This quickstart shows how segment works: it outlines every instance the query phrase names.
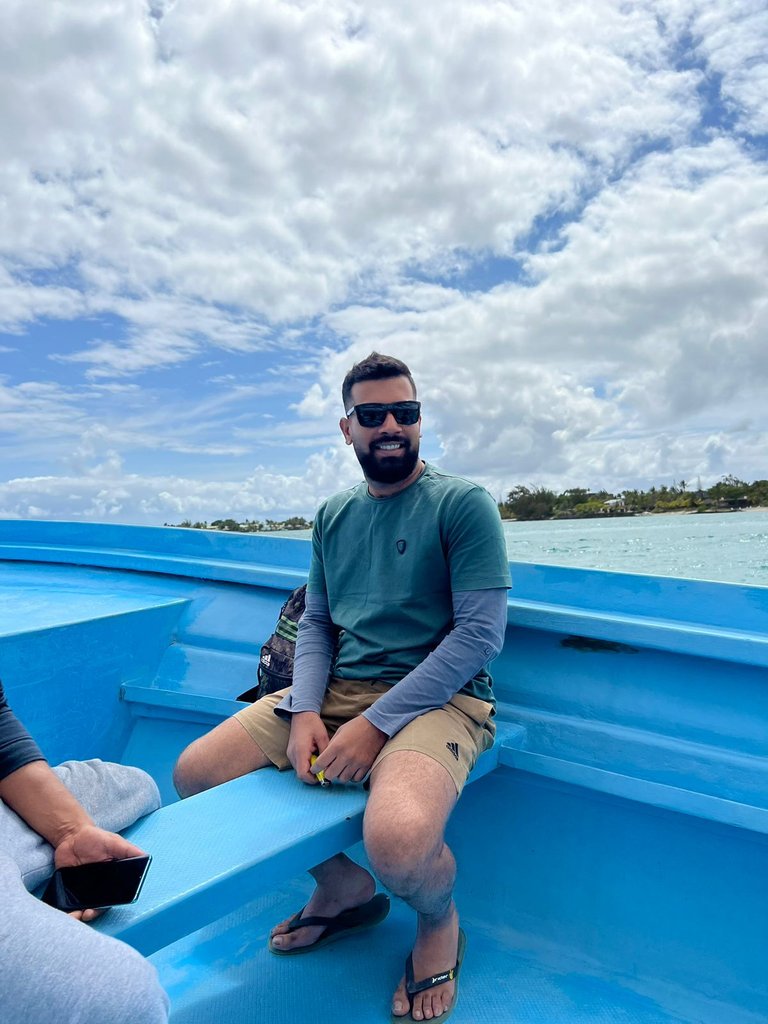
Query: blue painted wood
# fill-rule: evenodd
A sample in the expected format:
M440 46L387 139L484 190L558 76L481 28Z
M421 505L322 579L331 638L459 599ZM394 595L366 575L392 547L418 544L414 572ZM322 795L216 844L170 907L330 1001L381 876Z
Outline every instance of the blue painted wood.
M764 835L523 771L501 767L466 795L449 826L448 839L460 863L458 900L482 936L492 937L509 957L531 959L548 980L583 971L602 979L620 1001L622 987L646 994L666 1010L696 1024L728 1024L745 1018L754 1024L768 1019L768 973L765 969L768 944L768 845ZM591 1021L588 1001L564 1008L564 1019ZM546 1000L539 1020L560 1021L558 1004ZM534 1001L522 993L528 1019L535 1020ZM622 1021L625 1003L614 1005L615 1021ZM498 1019L513 1024L512 1010ZM504 962L500 954L495 965L498 971ZM475 959L473 969L483 970Z
M670 622L692 623L764 634L768 601L768 588L726 583L717 583L673 577L653 576L518 562L510 562L513 581L512 599L579 611L647 617Z
M616 642L627 645L658 649L701 657L712 657L727 661L768 666L768 636L763 632L726 628L705 623L666 620L656 615L644 617L627 615L604 611L591 611L548 603L512 598L509 602L508 618L511 625Z
M147 607L117 613L106 599L94 617L37 630L20 631L0 637L0 671L9 701L21 720L31 728L44 754L53 763L72 758L99 757L106 760L119 760L132 728L132 719L120 695L124 684L149 684L156 674L163 651L167 648L186 602L147 602Z
M359 841L365 793L350 787L308 788L291 774L264 770L161 809L126 832L127 836L154 856L139 903L131 907L113 909L96 927L126 941L146 955L228 913L249 899Z
M172 575L283 588L289 591L305 581L306 570L292 567L284 568L197 556L185 557L162 554L150 554L103 548L54 547L45 545L5 544L2 551L3 558L10 560L65 563Z
M146 955L207 924L241 905L246 892L250 899L360 841L366 795L361 786L309 787L298 781L293 773L265 769L167 807L142 820L124 834L153 855L153 863L138 904L113 910L95 926L109 934L125 940ZM499 752L505 743L521 741L522 728L502 726L495 746L481 756L468 781L468 785L489 774L499 764Z
M169 712L175 720L194 720L207 723L218 722L247 706L246 702L195 693L186 691L162 689L156 686L127 685L121 688L121 699L129 703L134 714L169 717Z
M449 839L460 866L458 897L471 942L461 1010L470 1019L509 1022L549 1020L564 1024L762 1024L768 1017L768 827L768 676L765 671L768 589L516 564L505 649L493 667L504 739L477 767L485 783L469 788L450 824ZM306 574L308 544L279 538L72 524L0 523L0 670L26 723L55 748L83 757L106 749L151 770L168 793L170 766L181 747L236 707L233 698L251 680L260 644L270 632L287 589ZM176 1002L174 1023L294 1018L320 993L324 1021L381 1019L410 938L410 923L399 910L369 940L288 964L263 958L268 927L302 905L295 873L359 838L363 796L332 792L318 817L307 799L326 795L271 771L166 808L136 828L157 858L139 905L108 914L100 925L150 950ZM346 797L359 802L351 813L336 814ZM242 905L260 892L258 911ZM100 725L84 724L92 706Z
M500 763L507 767L584 787L594 791L607 794L696 817L768 835L768 807L751 805L621 774L592 766L525 750L519 750L508 746L501 749Z
M502 704L499 709L503 717L515 721L525 728L525 752L630 778L718 798L725 801L757 808L768 808L768 759L760 753L746 752L741 744L727 745L698 742L669 733L616 724L596 717L589 721L577 716L517 705Z
M124 568L289 589L305 578L309 564L310 544L302 539L177 529L94 524L0 520L0 559ZM512 601L522 615L540 612L536 628L553 614L585 615L587 622L593 612L615 619L618 624L636 619L643 623L704 627L763 637L768 605L768 588L706 582L512 562L511 569L513 578Z
M260 633L253 636L251 650L241 652L233 648L221 650L202 645L204 641L198 638L181 638L165 652L153 685L159 690L208 697L231 699L255 685L257 678L260 644L269 634L263 635L263 629L270 628L266 624Z
M69 549L81 552L111 550L150 556L253 563L260 563L274 568L307 570L309 565L309 543L302 539L274 537L268 534L240 534L220 531L69 522L22 520L0 520L0 547L11 549L18 544L45 547L65 553Z
M460 863L456 898L469 939L458 1020L522 1024L763 1024L768 1014L768 986L764 968L768 893L764 881L765 845L735 841L732 829L510 769L500 769L465 793L449 826L448 840ZM215 1020L226 1024L321 1017L330 1024L382 1021L414 932L413 914L397 899L387 922L364 936L289 962L272 957L265 948L270 928L306 903L312 884L299 879L281 885L208 928L152 956L171 995L179 1022ZM350 853L364 862L359 846Z
M95 566L157 573L291 589L304 582L309 566L309 545L308 541L210 531L97 524L15 521L0 521L0 558L13 560Z
M381 1024L389 1019L387 1006L403 969L403 961L414 926L411 912L395 899L388 920L360 937L287 962L268 953L266 939L274 924L291 916L309 897L308 887L284 886L215 926L151 957L174 1003L174 1024L206 1021L205 1013L215 1014L216 1024L316 1020L326 1024ZM566 950L543 949L532 933L486 924L487 902L476 899L477 874L469 864L462 868L457 895L468 942L459 1006L451 1020L473 1024L683 1024L763 1024L731 1004L724 1008L729 1016L712 1015L724 1009L688 990L677 1013L673 995L653 988L640 990L617 974L609 976L568 956ZM476 830L478 822L461 819L466 830Z

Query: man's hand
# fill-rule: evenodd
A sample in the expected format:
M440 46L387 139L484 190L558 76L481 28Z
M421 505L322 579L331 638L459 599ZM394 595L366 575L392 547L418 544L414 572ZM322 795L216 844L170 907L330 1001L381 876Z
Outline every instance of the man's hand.
M54 863L56 868L75 866L90 863L120 859L143 855L145 852L118 834L106 831L92 824L86 824L65 837L55 849ZM102 911L93 909L74 911L69 915L88 923L97 917Z
M319 715L314 712L297 712L292 715L290 735L287 750L287 755L296 772L297 777L302 781L310 785L317 785L318 781L315 776L310 770L310 759L313 754L322 754L329 742L327 731Z
M377 756L389 737L361 715L342 725L318 757L311 770L314 775L322 771L326 780L344 782L362 782Z

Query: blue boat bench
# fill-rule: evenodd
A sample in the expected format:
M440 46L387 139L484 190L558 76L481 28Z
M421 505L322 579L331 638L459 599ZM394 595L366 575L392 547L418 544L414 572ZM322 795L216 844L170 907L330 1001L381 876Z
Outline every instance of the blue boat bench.
M110 911L96 926L149 954L209 924L360 840L366 795L356 787L306 787L290 773L264 770L163 808L137 824L125 834L153 854L154 861L138 904ZM766 767L762 757L674 738L673 749L681 752L679 771L664 735L668 728L636 730L558 711L549 717L559 742L541 744L542 716L534 690L533 705L507 702L517 697L516 688L504 684L498 707L496 744L477 761L470 783L497 769L510 770L762 835L768 835L768 800L758 794ZM768 640L744 614L745 629L735 629L729 622L657 619L622 595L623 614L579 608L565 599L559 606L540 600L510 599L510 626L531 637L552 635L563 662L556 665L565 687L579 659L602 656L589 650L637 649L674 655L697 654L698 674L705 663L768 667ZM209 664L211 652L177 644L170 648L165 678L161 670L152 687L125 685L124 699L160 737L173 719L198 718L211 724L235 710L235 702L195 691L196 672L207 685L221 673ZM528 640L500 659L499 679L520 679ZM732 761L749 765L750 784L723 785ZM603 745L612 750L619 742L623 755L619 763L597 756ZM583 738L582 749L565 748L561 740L568 730ZM530 675L538 679L540 662L534 649ZM244 679L253 671L250 658L242 658ZM617 654L624 670L635 654ZM183 677L186 690L177 690L176 673ZM515 660L514 668L504 665L504 657ZM170 655L177 652L178 671Z
M263 769L182 801L164 806L125 831L127 837L154 856L140 899L133 906L114 908L93 925L101 931L125 941L146 956L224 916L259 895L360 841L366 794L360 787L333 785L329 787L306 787L292 772ZM501 722L494 746L480 757L467 782L472 783L493 771L499 764L503 747L522 738L523 727Z

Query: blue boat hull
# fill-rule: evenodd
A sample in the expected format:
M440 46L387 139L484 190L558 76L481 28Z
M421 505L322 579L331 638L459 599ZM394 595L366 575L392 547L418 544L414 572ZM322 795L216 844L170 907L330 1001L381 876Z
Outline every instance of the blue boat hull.
M753 1024L768 1019L768 765L764 753L768 734L768 589L514 563L506 647L494 667L501 739L456 809L449 840L459 863L458 900L469 942L456 1020L572 1024ZM169 770L184 745L237 708L234 696L252 684L260 644L270 632L285 593L305 578L309 553L306 541L179 530L4 521L0 525L0 669L11 703L52 761L95 756L140 765L154 774L169 805L140 828L154 829L157 880L175 856L183 861L167 871L166 891L144 891L155 910L139 922L115 916L103 926L150 953L173 1000L173 1022L218 1022L307 1018L329 1021L382 1021L412 935L412 915L397 903L388 921L365 937L289 962L269 956L265 944L270 925L300 907L310 889L301 869L339 843L363 859L359 838L360 794L331 796L350 805L307 803L321 794L284 778L241 780L241 787L176 806ZM246 834L234 874L224 879L215 856L227 865L240 833ZM263 849L249 861L248 828ZM291 836L288 849L278 849L281 835Z

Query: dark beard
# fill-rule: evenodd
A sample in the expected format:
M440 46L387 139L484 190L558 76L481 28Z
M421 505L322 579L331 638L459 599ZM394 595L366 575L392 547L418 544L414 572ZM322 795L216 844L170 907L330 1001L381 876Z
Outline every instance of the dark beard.
M356 451L357 457L366 478L378 483L389 484L400 482L405 479L413 472L419 457L418 447L414 450L407 439L398 439L406 446L403 454L399 456L385 456L377 458L376 453L369 448L366 452Z

